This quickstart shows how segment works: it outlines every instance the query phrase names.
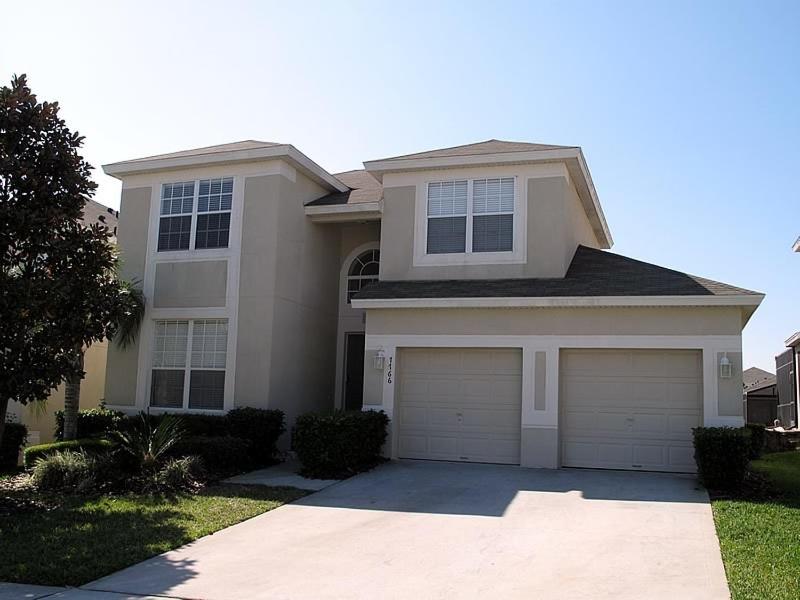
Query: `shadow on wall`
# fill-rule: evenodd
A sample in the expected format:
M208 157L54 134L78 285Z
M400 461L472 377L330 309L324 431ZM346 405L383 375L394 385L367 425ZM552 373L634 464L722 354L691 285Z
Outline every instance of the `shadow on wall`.
M677 474L571 469L529 469L511 466L436 462L431 461L395 461L300 500L295 504L309 506L437 514L468 515L502 517L516 498L529 492L561 494L578 494L582 499L592 501L694 503L708 503L708 496L694 476Z

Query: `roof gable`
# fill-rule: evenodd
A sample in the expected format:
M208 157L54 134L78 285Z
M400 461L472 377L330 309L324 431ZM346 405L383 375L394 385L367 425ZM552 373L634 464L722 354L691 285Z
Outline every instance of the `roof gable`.
M476 156L501 153L524 152L554 150L576 148L578 146L568 146L508 141L491 139L485 141L446 148L432 150L386 158L377 160L387 161L466 156Z

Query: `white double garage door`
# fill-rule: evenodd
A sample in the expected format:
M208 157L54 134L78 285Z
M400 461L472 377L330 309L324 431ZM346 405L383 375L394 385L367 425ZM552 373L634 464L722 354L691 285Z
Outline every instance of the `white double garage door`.
M577 349L561 351L559 363L559 447L562 466L683 472L695 471L690 430L702 423L702 358L698 350ZM492 463L519 464L521 448L522 358L521 349L475 348L406 348L399 351L395 423L398 457L405 458Z

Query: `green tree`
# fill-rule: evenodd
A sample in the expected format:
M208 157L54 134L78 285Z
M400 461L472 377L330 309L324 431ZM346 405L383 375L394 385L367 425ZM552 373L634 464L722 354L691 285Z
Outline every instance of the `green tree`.
M12 79L11 85L0 88L0 374L0 442L3 433L8 403L14 401L24 404L43 400L63 381L83 378L82 351L94 342L113 337L123 323L135 321L132 315L141 314L141 295L117 277L118 258L110 239L111 233L103 223L83 224L81 219L85 204L93 196L96 185L90 178L91 167L79 153L84 138L69 129L59 115L59 103L39 102L22 75Z

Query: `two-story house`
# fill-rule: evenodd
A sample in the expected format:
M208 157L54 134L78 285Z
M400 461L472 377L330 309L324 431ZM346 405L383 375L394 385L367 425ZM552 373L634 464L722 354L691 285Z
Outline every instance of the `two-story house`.
M123 181L119 242L124 253L125 276L142 280L149 308L136 347L109 351L106 400L122 410L224 411L236 406L280 408L291 422L308 410L381 409L392 418L387 453L390 457L519 464L532 467L572 466L692 472L691 428L698 425L742 425L741 331L763 298L761 294L612 254L612 238L580 147L492 141L366 162L361 170L331 175L291 145L246 141L105 165L104 171Z

